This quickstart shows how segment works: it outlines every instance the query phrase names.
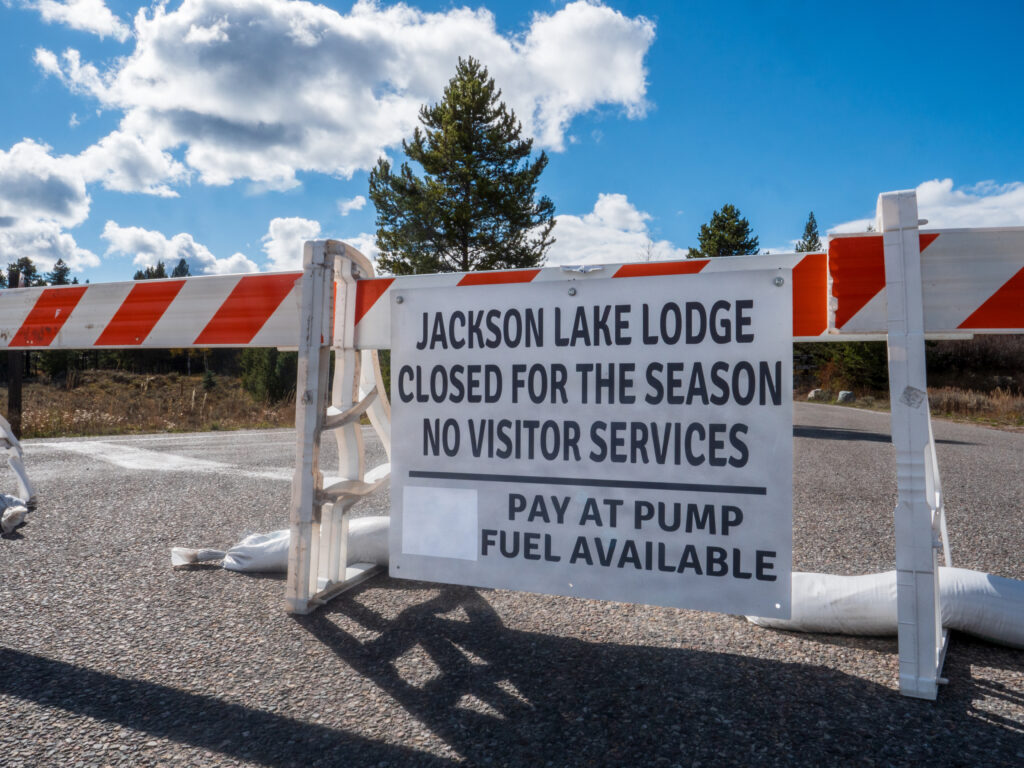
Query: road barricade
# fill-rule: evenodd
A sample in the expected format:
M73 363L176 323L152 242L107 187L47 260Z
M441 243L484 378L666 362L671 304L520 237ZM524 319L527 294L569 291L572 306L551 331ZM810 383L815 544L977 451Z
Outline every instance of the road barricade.
M1024 228L921 231L914 191L880 195L876 232L834 237L827 253L773 254L714 259L375 278L371 263L353 247L331 240L305 243L302 272L218 276L0 291L0 335L9 349L272 347L298 350L295 471L292 488L286 605L289 611L302 614L378 571L378 564L348 562L348 518L352 505L389 481L390 463L366 468L360 423L367 416L391 456L390 407L375 351L392 347L392 309L405 290L552 283L568 286L567 295L595 280L615 280L628 295L632 277L684 281L690 276L773 270L792 298L792 340L822 342L886 338L889 348L893 440L897 456L896 567L901 692L911 696L935 699L948 637L941 624L938 565L951 566L941 488L928 407L924 358L925 338L1024 331ZM325 487L319 460L321 435L333 431L338 444L341 480ZM15 443L8 443L8 461L21 461ZM333 385L328 389L332 353L334 357Z

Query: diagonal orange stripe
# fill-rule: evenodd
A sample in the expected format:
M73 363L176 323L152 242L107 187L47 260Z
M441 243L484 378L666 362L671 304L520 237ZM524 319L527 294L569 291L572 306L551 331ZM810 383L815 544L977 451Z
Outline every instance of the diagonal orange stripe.
M68 319L87 289L86 285L70 287L47 288L43 291L21 326L10 342L9 347L49 346Z
M627 264L620 267L612 277L618 278L622 277L661 276L699 273L708 263L708 259L689 259L677 261L653 262L637 264Z
M815 253L805 257L792 269L793 319L793 336L819 336L827 331L828 321L827 305L828 301L827 273L828 265L826 253Z
M356 295L355 321L357 325L360 321L386 291L394 281L394 278L378 278L372 279L359 280L356 285Z
M532 281L539 273L541 269L525 269L521 270L497 271L484 271L465 274L456 285L460 286L523 283Z
M958 327L964 329L1024 329L1024 269L1022 269L1005 283L962 323Z
M96 346L132 346L142 344L184 285L185 280L161 280L157 281L139 281L132 289L109 323L94 344Z
M246 345L251 341L301 278L294 273L255 275L242 277L231 293L192 344L199 345Z
M875 296L885 287L884 245L882 234L872 234L858 237L838 238L829 243L828 264L833 280L832 294L837 300L835 327L841 328ZM924 251L938 237L937 233L919 234L920 251Z
M881 235L867 235L862 237L838 238L829 243L829 267L833 280L832 294L837 300L835 324L840 329L872 298L885 287L883 239Z

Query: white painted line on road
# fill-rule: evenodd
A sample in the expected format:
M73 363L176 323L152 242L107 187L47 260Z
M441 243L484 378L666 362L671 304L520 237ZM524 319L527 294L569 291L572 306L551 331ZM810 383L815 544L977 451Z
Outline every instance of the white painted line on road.
M294 471L290 468L263 470L249 470L221 462L144 449L102 441L76 441L72 442L47 442L35 443L33 448L72 452L131 470L144 471L169 471L233 475L247 477L278 480L291 480Z
M195 442L199 443L208 442L213 435L204 433L192 435L176 435L160 436L156 435L136 436L117 438L107 438L106 441L119 440L134 442L164 443L179 442ZM278 445L293 444L295 440L294 434L279 436L269 436L259 435L260 443Z
M71 442L139 443L144 442L191 442L208 443L211 438L222 438L226 441L242 442L241 437L258 436L261 444L282 445L294 445L295 439L294 429L244 430L214 432L116 435L101 437L88 437L66 438L58 441L34 438L21 441L25 447L36 445L51 446L64 445ZM361 425L365 435L376 437L371 425Z
M59 441L33 439L22 441L23 445L29 446L38 444L49 445L63 445L69 442L101 442L114 443L127 442L131 443L150 442L160 443L181 442L189 442L208 443L212 437L221 437L228 441L243 442L239 439L250 436L258 436L261 443L270 444L294 444L295 439L294 432L288 432L283 434L243 432L225 432L223 433L187 433L136 435L122 435L99 437L65 438Z

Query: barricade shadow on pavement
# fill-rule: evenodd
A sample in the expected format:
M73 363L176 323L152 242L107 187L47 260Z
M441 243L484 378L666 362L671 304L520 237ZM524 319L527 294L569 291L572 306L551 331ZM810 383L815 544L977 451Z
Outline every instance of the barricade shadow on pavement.
M0 647L0 694L98 720L115 723L156 737L213 751L262 765L277 766L347 765L450 766L453 762L417 750L381 743L352 733L229 702L212 695L203 695L148 681L129 679L10 648ZM17 728L18 722L9 722L4 727Z
M794 437L800 438L819 439L839 441L856 441L886 443L892 443L891 433L885 432L875 432L841 427L809 426L796 425L793 429ZM968 446L976 445L976 443L947 439L935 439L936 444Z
M335 600L315 614L295 619L357 673L365 676L472 765L567 765L828 764L850 761L896 764L926 760L937 765L949 764L969 727L972 756L991 765L1012 764L1024 746L1014 722L978 718L973 703L978 696L989 695L984 683L958 669L958 682L932 703L903 698L893 689L825 667L700 650L587 642L506 628L488 601L487 592L465 587L446 587L386 620L357 597L363 589L437 590L438 585L379 579Z
M955 634L945 668L950 681L935 703L904 699L892 688L826 667L708 650L586 641L505 627L490 601L494 593L463 587L444 587L380 578L342 596L315 614L294 620L348 669L342 676L361 676L424 726L469 765L541 765L848 764L1017 765L1024 753L1024 727L1014 716L1024 702L1023 690L984 677L986 667L1011 671L1010 679L1024 680L1022 654ZM5 646L0 649L0 693L2 697L105 722L255 764L274 766L390 765L437 766L456 764L450 759L402 744L385 743L361 734L358 720L334 728L304 719L305 712L273 713L230 700L211 686L210 693L183 690L164 683L128 678ZM405 607L389 618L369 606L386 603L387 592L398 593ZM854 646L879 640L838 638Z

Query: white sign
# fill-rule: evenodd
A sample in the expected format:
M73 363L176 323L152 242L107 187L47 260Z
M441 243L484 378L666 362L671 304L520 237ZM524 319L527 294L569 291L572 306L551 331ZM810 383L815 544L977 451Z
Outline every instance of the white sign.
M701 275L402 290L392 297L393 346L391 372L393 454L390 573L395 577L765 616L789 617L792 546L792 296L788 271L767 270Z

